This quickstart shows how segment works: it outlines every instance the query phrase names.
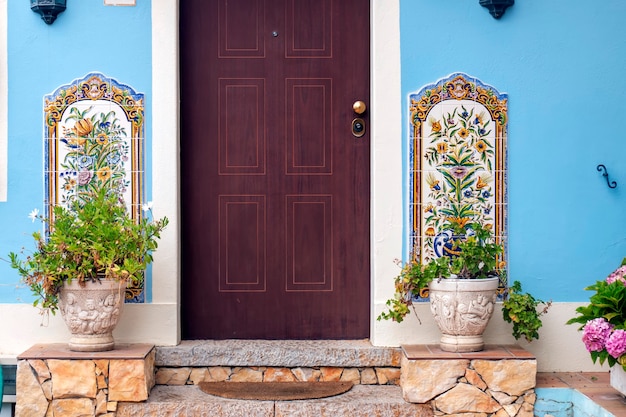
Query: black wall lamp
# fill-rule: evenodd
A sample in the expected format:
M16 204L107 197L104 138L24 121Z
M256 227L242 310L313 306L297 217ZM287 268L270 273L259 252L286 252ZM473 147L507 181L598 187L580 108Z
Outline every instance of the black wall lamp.
M514 0L480 0L480 5L487 8L492 16L496 19L498 19L505 13L506 9L514 4Z
M31 10L41 15L43 20L48 24L52 24L56 19L58 14L66 10L66 0L31 0Z

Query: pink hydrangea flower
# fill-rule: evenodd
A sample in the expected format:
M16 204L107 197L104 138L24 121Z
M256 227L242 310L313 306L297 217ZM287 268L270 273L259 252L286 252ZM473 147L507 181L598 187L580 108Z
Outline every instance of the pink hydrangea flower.
M626 331L618 329L612 332L606 341L605 347L608 353L613 357L617 359L621 356L626 353Z
M607 283L610 284L618 280L623 282L626 286L626 280L624 279L624 275L626 275L626 265L623 265L618 268L607 277L606 280Z
M611 333L613 326L603 318L597 318L588 321L583 328L583 335L582 339L588 351L601 351L605 348L605 344L607 339Z

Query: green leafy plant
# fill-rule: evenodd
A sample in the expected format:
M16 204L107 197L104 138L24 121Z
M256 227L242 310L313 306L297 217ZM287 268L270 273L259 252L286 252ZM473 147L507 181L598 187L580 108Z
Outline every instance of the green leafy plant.
M513 284L508 290L508 298L503 302L502 311L504 320L509 323L513 323L513 336L518 339L523 336L529 342L539 338L538 330L542 327L542 323L541 316L547 313L552 301L547 302L537 299L528 293L524 293L520 282L515 280ZM543 303L544 307L540 309L537 308Z
M589 305L581 306L576 309L577 316L568 320L566 324L579 324L582 332L582 340L590 354L591 358L594 363L598 360L602 365L607 361L610 367L618 363L626 370L626 258L624 258L620 266L604 279L584 289L595 292L591 295Z
M403 264L399 261L395 261L401 268L401 272L395 279L395 293L393 298L389 299L386 303L388 310L378 315L378 320L391 320L401 322L409 312L415 298L423 295L431 281L435 279L457 278L464 279L477 279L504 275L503 264L498 260L503 251L503 244L495 243L490 230L478 223L469 223L462 227L458 226L454 230L456 237L448 251L449 255L436 258L426 263L422 263L415 259Z
M15 252L8 253L11 266L18 271L24 283L29 287L36 298L33 304L53 313L58 309L58 293L63 284L77 279L79 283L98 280L103 277L142 283L146 266L153 261L152 252L157 249L160 233L168 223L167 217L157 220L152 220L146 217L135 219L129 218L126 207L116 193L103 187L86 195L80 200L75 200L69 208L62 206L54 206L52 219L42 217L35 209L30 216L33 220L39 219L43 221L46 229L45 233L37 232L32 233L37 248L31 253L27 253L23 248L19 254ZM143 211L151 211L151 204L146 204Z
M424 265L416 261L407 262L403 266L400 260L395 261L401 268L401 272L395 279L395 293L394 298L387 300L388 311L382 313L378 316L378 320L392 320L401 323L410 311L408 307L412 307L414 298L419 295L422 290L428 287L428 284L433 280L444 276L449 273L449 269L448 260L443 257Z
M450 273L459 278L475 279L501 275L505 272L499 268L505 265L499 265L499 260L500 256L503 252L503 246L495 241L490 230L486 228L480 223L470 223L466 226L462 227L458 225L454 225L454 233L458 235L466 234L466 237L456 240L452 246L452 251L455 255L449 257L449 265Z

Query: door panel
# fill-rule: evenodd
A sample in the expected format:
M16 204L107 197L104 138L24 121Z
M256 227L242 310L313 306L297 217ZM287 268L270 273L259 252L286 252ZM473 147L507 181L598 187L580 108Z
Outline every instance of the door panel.
M273 339L361 338L369 336L369 134L357 139L351 133L352 103L357 100L369 101L369 1L361 0L187 0L180 3L181 89L182 289L183 338L190 339L254 338Z

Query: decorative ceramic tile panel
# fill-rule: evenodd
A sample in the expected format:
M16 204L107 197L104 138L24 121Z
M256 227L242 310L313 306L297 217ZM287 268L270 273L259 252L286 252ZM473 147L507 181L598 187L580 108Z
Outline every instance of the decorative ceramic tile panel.
M497 241L506 244L506 199L506 141L508 96L474 78L461 73L455 73L410 95L408 156L409 170L409 214L410 238L408 246L410 255L424 262L444 255L446 248L451 246L454 225L462 226L471 234L470 223L479 222L491 228ZM506 266L506 246L501 265Z
M144 96L130 87L99 73L90 73L81 79L60 87L53 93L44 97L45 130L45 204L48 217L53 218L53 205L67 205L76 200L81 200L93 190L104 187L112 189L124 200L132 217L138 220L143 215L141 208L144 198ZM129 287L126 296L127 301L144 302L144 287Z

